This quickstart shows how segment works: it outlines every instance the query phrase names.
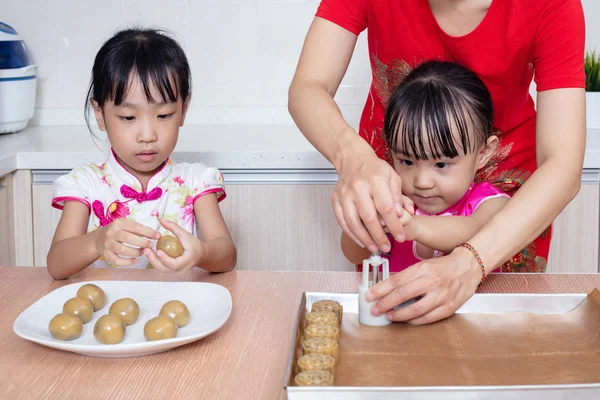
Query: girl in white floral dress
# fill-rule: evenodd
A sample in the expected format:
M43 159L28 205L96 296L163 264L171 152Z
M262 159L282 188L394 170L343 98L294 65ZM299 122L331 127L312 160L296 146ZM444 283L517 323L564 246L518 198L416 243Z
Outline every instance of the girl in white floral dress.
M236 261L236 249L217 203L225 198L223 178L218 170L199 163L189 164L171 162L170 156L177 142L179 128L183 125L190 98L191 86L190 68L184 52L176 41L157 30L128 29L117 33L102 46L96 56L86 103L86 117L92 107L100 131L105 131L112 147L106 161L80 166L55 181L52 205L63 211L47 259L48 271L55 279L64 279L90 266L153 268L168 271L180 271L198 267L215 272L225 272L234 268ZM180 257L172 258L160 250L155 251L155 243L162 235L171 233L178 237L185 251Z

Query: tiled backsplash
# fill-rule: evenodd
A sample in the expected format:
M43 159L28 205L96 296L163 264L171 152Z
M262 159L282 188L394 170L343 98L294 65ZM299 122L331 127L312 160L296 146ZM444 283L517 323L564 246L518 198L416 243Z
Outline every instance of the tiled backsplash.
M0 20L14 26L23 38L39 67L36 123L41 124L70 124L83 122L82 110L94 55L103 41L119 28L132 25L159 26L170 30L183 45L190 60L194 82L192 106L188 121L192 123L291 123L287 110L287 92L302 46L303 40L318 5L319 0L26 0L0 0ZM370 74L365 34L361 35L350 66L336 97L345 115L352 125L356 127L370 81ZM600 17L600 0L583 0L587 23L588 47L597 47L600 51L600 26L591 16Z

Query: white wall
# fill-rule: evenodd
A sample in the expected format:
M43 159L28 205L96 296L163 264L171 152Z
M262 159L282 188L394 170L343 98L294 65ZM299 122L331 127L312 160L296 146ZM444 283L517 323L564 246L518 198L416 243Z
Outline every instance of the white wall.
M37 123L46 124L82 123L82 109L94 56L101 45L116 29L133 24L161 26L171 30L183 45L190 61L194 83L192 107L187 121L193 123L292 123L287 111L287 92L301 49L304 37L318 5L318 0L285 1L281 0L101 0L0 0L0 20L14 27L24 39L38 67ZM368 89L369 69L366 47L366 37L362 37L354 59L338 95L345 113L352 122L356 123Z
M20 0L0 0L0 21L7 23L19 31L39 67L37 124L66 124L82 122L82 109L94 55L100 46L116 29L130 24L159 25L173 31L184 47L190 60L194 82L193 101L188 123L291 123L286 106L288 86L293 74L305 34L318 4L317 0ZM367 94L370 76L365 34L361 35L353 60L337 96L338 101L351 124L356 126ZM600 0L582 0L586 14L588 47L600 49Z
M582 0L582 2L585 14L586 24L586 47L591 50L595 49L600 53L600 0Z

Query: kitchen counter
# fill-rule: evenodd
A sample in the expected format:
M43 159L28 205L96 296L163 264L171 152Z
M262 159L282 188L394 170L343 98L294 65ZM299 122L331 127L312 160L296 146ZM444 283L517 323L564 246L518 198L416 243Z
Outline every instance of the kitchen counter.
M181 129L178 143L173 154L174 161L183 162L199 162L225 170L260 170L264 169L293 170L333 170L332 166L304 137L294 125L235 125L186 125ZM104 134L100 131L101 139L93 140L86 126L41 126L28 128L15 134L0 135L0 177L18 169L43 170L69 170L81 164L105 159L108 147ZM600 130L588 130L586 151L584 165L585 169L600 169Z
M29 398L57 398L64 399L99 398L124 399L171 398L265 399L285 399L284 380L289 348L301 295L304 291L355 292L361 274L352 272L300 272L236 271L224 274L210 274L201 270L193 270L180 274L164 273L154 270L88 268L69 280L55 282L43 268L15 267L0 267L0 304L2 309L0 323L0 399ZM233 299L233 311L227 323L212 336L166 352L142 357L113 359L88 357L48 348L19 338L13 331L12 327L17 315L42 296L64 285L90 280L195 281L205 281L222 285L230 291ZM600 287L600 274L494 274L487 279L479 292L487 293L588 293L595 287Z
M172 157L176 162L199 162L225 170L248 169L333 169L332 165L307 141L294 125L187 125L180 129L180 136ZM44 126L27 128L23 131L13 134L0 135L0 177L17 169L44 170L69 170L81 164L105 159L108 145L103 132L99 132L100 139L93 139L86 126Z

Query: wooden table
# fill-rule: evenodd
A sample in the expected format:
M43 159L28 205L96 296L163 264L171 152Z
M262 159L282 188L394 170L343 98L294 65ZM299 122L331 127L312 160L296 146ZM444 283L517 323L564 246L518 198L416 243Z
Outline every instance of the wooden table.
M349 272L299 272L237 271L217 276L198 270L178 275L151 270L103 269L87 269L70 280L54 281L47 273L45 268L13 267L0 267L0 399L35 398L79 399L83 398L138 399L196 398L209 399L285 399L284 375L295 316L303 291L356 292L360 274ZM170 351L144 357L115 359L87 357L44 347L22 339L13 333L12 327L17 315L39 298L57 288L70 283L90 280L201 281L217 283L230 290L233 300L233 312L225 326L214 334L204 339ZM600 274L500 274L489 277L481 292L504 293L588 293L595 287L600 288Z

